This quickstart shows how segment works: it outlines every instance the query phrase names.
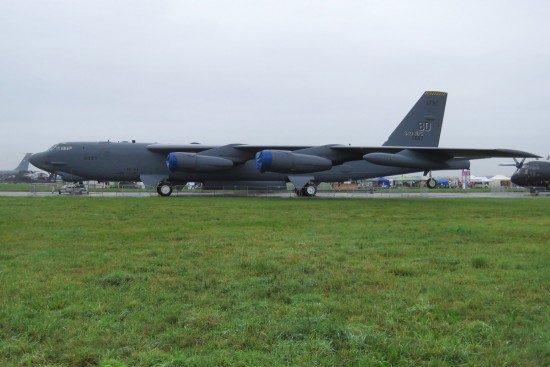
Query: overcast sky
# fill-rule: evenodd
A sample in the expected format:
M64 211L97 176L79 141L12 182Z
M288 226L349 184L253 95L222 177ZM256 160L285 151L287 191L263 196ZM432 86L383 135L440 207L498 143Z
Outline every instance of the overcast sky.
M524 150L546 157L550 152L550 1L537 1L212 1L4 0L0 4L0 169L14 169L25 152L40 152L61 141L138 140L143 142L225 144L232 143L320 145L335 143L367 146L381 145L425 90L449 92L440 147L505 148ZM472 162L472 175L513 174L514 167L498 167L512 160L492 159Z

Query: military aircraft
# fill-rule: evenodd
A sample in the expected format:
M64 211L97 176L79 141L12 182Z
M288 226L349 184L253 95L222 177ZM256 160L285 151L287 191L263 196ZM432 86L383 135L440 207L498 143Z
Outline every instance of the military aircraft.
M550 190L550 160L542 161L532 161L525 163L525 158L519 163L514 157L515 164L502 164L502 166L514 166L517 168L516 172L512 175L511 180L516 185L529 188L531 192L537 193L539 191Z
M23 177L29 173L29 157L33 154L31 153L26 153L22 160L16 168L12 170L4 170L0 171L0 179L3 180L14 178L19 178Z
M436 180L430 177L432 170L467 169L471 165L469 160L494 157L538 157L528 152L505 149L480 149L438 148L447 96L446 92L426 91L382 146L349 146L336 144L317 146L279 146L232 144L217 146L197 144L168 144L125 142L72 142L56 144L47 151L32 155L30 159L32 164L42 169L61 176L66 181L96 180L101 181L141 181L147 186L156 188L159 195L170 196L175 185L183 185L187 182L198 182L203 184L203 188L266 187L282 186L291 181L299 196L314 196L317 190L316 185L321 182L338 182L423 171L430 176L427 185L431 188L436 187Z

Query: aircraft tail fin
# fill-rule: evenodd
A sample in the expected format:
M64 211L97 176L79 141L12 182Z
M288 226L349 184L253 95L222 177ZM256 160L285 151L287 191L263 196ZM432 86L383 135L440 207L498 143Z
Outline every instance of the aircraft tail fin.
M24 157L17 167L16 166L15 171L19 172L24 171L28 171L29 165L29 157L33 154L31 153L26 153Z
M447 96L447 92L426 91L420 98L383 145L388 146L432 147L437 147L439 143L443 120Z

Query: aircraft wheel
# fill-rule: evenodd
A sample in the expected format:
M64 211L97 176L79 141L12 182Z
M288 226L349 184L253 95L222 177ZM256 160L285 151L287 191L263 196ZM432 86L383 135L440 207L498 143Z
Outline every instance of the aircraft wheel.
M312 184L308 184L307 186L302 189L304 193L304 196L315 196L317 192L317 190L316 186Z
M157 193L161 196L166 197L170 196L173 190L173 186L170 182L166 181L162 181L164 182L160 182L157 186Z
M315 196L317 192L317 189L315 185L311 184L307 184L307 185L303 187L300 189L295 189L296 195L302 197L306 197Z
M435 179L434 178L430 178L425 182L427 183L427 187L430 189L434 189L437 185L437 183Z

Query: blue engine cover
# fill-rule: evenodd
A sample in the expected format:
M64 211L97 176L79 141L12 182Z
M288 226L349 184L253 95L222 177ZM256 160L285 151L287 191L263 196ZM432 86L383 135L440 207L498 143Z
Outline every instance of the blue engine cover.
M264 151L257 152L255 157L256 159L256 167L260 172L264 172L269 170L271 168L272 164L272 152L269 150L262 150Z
M176 171L178 167L177 157L175 153L169 153L166 159L166 164L169 170L172 172Z

